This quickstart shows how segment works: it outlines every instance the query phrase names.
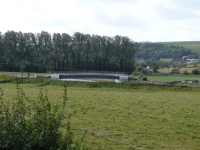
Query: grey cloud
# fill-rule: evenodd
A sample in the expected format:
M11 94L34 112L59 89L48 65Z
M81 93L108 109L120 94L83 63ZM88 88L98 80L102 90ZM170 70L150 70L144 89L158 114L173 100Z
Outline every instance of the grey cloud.
M131 4L139 2L141 0L78 0L74 2L76 3L74 4L84 6L95 5L102 4L109 5L122 4L122 3L124 4L131 3Z
M140 1L141 0L96 0L99 1L109 3L136 3Z
M36 21L27 20L26 22L31 25L41 28L58 28L58 29L63 27L71 29L75 23L73 22L69 22L64 20L58 19L53 19L48 21L43 20L45 21L34 22Z
M101 9L100 8L94 12L94 16L98 23L99 22L100 24L104 24L110 26L120 27L125 28L131 28L144 26L144 22L139 21L138 19L133 16L132 16L131 12L128 11L124 11L116 17L112 17L107 13Z
M154 7L154 8L157 12L158 15L162 18L170 20L180 20L189 19L197 17L198 16L191 12L197 10L200 10L200 0L170 0L166 0L165 3L166 3L170 6L173 6L171 7L164 7L164 5L161 5L161 4ZM176 8L178 9L175 9Z
M187 10L199 10L200 8L200 0L170 0L166 1L174 5L179 6Z
M160 17L164 19L171 20L179 20L190 19L196 17L191 11L185 9L175 10L177 9L168 8L167 6L167 8L161 5L157 5L159 6L154 7L155 10Z
M72 34L76 32L80 32L89 33L90 30L88 26L83 24L82 25L77 27L78 26L75 26L80 24L80 22L74 21L69 21L58 19L52 19L51 21L35 22L31 21L27 21L28 24L39 28L42 30L48 30L53 32L51 33L54 33L59 32L60 34L60 29L62 29L62 33L65 33Z

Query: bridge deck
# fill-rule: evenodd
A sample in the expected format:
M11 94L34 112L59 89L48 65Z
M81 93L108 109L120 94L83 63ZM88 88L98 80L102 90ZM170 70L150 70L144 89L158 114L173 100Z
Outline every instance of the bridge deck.
M129 75L123 72L117 72L101 71L48 71L47 74L49 75L53 74L52 75L58 74L56 75L99 75L114 76L127 76Z
M104 75L59 75L59 79L78 79L82 78L83 79L90 78L94 78L99 79L97 78L102 79L119 79L119 76Z
M90 78L109 79L116 79L121 80L123 78L126 80L130 81L131 80L135 80L132 78L128 77L128 75L122 72L114 72L92 71L63 71L61 72L49 72L48 71L47 76L51 76L51 78L58 79L83 79Z

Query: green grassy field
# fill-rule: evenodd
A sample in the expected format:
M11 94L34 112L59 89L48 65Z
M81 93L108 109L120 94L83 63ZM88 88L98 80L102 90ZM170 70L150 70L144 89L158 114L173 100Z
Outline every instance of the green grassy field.
M200 76L147 76L148 80L153 81L167 82L176 81L192 80L200 80Z
M173 59L171 58L160 58L160 61L169 62Z
M178 81L191 80L199 80L200 82L200 76L196 75L197 76L193 75L145 75L149 81L153 81L166 82ZM133 78L139 79L140 76L138 75L134 75Z
M170 149L199 149L200 145L199 141L200 139L200 115L199 117L200 110L199 95L200 89L193 89L189 88L182 91L178 88L172 91L168 91L167 88L160 88L149 87L138 90L130 88L131 89L109 88L94 88L72 87L68 86L68 98L67 107L65 111L67 114L76 110L76 114L72 118L72 127L77 137L80 138L86 129L87 133L85 137L84 143L88 148L93 150L102 149L102 150L109 149ZM62 104L63 89L61 86L55 86L49 85L44 87L44 88L48 93L49 100L53 103ZM25 90L26 95L33 99L37 97L39 90L39 86L36 84L21 84L20 87ZM8 83L6 84L0 84L0 87L3 88L5 100L9 97L12 101L16 94L15 85Z
M166 44L178 46L182 46L188 49L191 49L191 51L199 54L200 56L200 41L178 41L180 42L176 41L178 42L161 42L162 44Z
M189 64L188 63L187 68L194 68L194 64ZM197 67L200 68L200 64L197 64Z
M0 71L0 76L2 74L6 75L15 76L28 76L28 72L22 72L24 73L20 72L4 72ZM36 76L34 75L39 76L44 76L47 74L43 73L31 73L30 71L30 76Z

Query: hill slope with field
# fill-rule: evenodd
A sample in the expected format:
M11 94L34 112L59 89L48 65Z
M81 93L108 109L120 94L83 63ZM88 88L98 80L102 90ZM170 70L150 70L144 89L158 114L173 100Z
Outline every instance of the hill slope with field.
M182 46L187 49L189 49L194 53L198 53L196 54L200 55L200 41L179 41L175 42L160 42L158 43L171 45L178 46Z
M149 60L160 60L160 58L172 58L173 60L182 59L183 56L188 56L188 58L193 59L199 58L199 54L195 52L195 54L190 48L186 48L182 46L174 45L170 43L160 43L143 42L139 43L136 43L137 52L136 54L136 58L138 59ZM196 48L196 52L197 50L199 48Z

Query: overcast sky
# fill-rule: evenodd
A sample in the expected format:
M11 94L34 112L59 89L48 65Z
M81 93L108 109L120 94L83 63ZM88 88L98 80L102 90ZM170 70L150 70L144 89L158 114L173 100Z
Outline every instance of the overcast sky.
M80 32L86 34L93 34L111 36L120 35L129 37L134 41L150 41L154 42L169 41L200 41L200 0L0 0L0 32L4 33L9 30L27 32L38 33L42 31L47 31L51 33L67 33L72 35L76 32Z

